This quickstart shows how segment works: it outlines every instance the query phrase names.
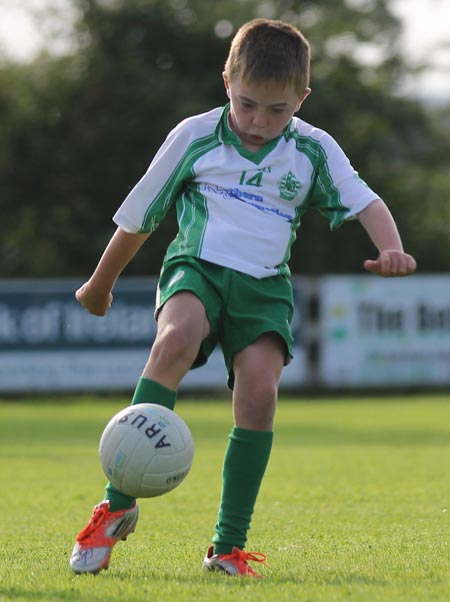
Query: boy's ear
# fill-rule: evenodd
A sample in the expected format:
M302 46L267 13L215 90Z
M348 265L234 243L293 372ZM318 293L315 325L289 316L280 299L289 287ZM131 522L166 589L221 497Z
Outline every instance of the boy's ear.
M229 81L225 72L223 72L222 75L224 83L224 84L226 91L228 97L230 97L229 83Z
M311 92L311 88L307 87L309 88L306 88L296 107L295 112L297 112L301 107L303 103L310 94Z

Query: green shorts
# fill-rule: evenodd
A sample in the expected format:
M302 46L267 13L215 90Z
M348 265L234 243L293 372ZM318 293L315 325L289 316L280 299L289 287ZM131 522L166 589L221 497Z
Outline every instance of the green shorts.
M164 263L159 280L156 307L156 315L167 300L176 293L188 290L195 294L204 305L210 326L210 334L202 343L199 353L192 368L203 366L218 343L221 347L228 373L228 386L232 389L234 384L233 361L234 355L252 343L261 335L268 332L277 332L286 344L285 365L289 362L292 355L293 338L290 328L293 312L293 299L292 286L288 277L280 275L261 279L193 257L179 256Z

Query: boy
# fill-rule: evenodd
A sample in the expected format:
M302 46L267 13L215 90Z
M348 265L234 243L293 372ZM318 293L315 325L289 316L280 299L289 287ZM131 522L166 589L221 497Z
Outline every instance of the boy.
M415 271L415 260L404 252L396 225L386 205L359 178L341 149L329 135L294 116L309 94L309 44L300 32L290 24L259 18L244 25L234 37L223 75L228 105L182 121L168 136L146 172L114 216L117 229L90 280L76 292L76 298L89 312L102 317L112 304L112 289L119 275L163 218L171 204L175 201L180 231L168 248L159 280L156 315L159 329L150 354L131 403L151 402L174 408L179 383L190 368L203 365L218 342L222 347L233 397L234 423L224 461L222 494L214 537L203 562L204 568L232 575L258 576L248 561L265 562L264 554L244 552L254 506L271 451L278 384L282 368L290 361L292 345L290 326L293 308L287 261L302 216L308 207L315 207L327 216L333 229L351 217L357 217L380 252L377 259L364 262L365 268L381 276L405 276ZM113 546L134 530L138 516L136 501L107 484L105 500L96 506L87 527L79 534L69 563L75 572L96 572L108 566Z

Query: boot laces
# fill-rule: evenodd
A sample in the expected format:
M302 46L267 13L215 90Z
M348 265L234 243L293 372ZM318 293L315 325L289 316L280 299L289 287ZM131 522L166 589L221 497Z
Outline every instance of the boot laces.
M259 552L249 552L242 550L238 548L234 548L232 553L228 555L224 555L224 559L236 559L248 564L248 561L252 561L260 563L267 565L266 561L267 557L266 554Z
M245 550L241 550L239 554L240 558L245 562L252 561L256 562L261 563L264 565L268 564L266 562L267 557L266 554L259 552L246 552Z
M99 526L103 523L105 517L109 511L109 504L100 504L95 507L92 515L87 525L78 535L77 540L80 542L89 538L90 535L97 530Z

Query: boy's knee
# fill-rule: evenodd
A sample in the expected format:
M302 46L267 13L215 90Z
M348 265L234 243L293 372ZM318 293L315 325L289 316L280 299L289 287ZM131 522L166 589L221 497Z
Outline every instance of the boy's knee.
M191 354L194 346L197 346L189 329L181 327L176 327L172 325L168 325L159 332L155 340L153 347L155 353L161 355L174 359L178 357Z
M277 383L275 379L262 379L255 382L250 388L249 398L254 400L255 405L264 408L270 408L276 403L277 397Z
M243 388L234 391L234 410L237 426L254 430L271 430L273 427L273 421L276 409L277 399L277 386L271 381L266 379L261 381L256 381Z

